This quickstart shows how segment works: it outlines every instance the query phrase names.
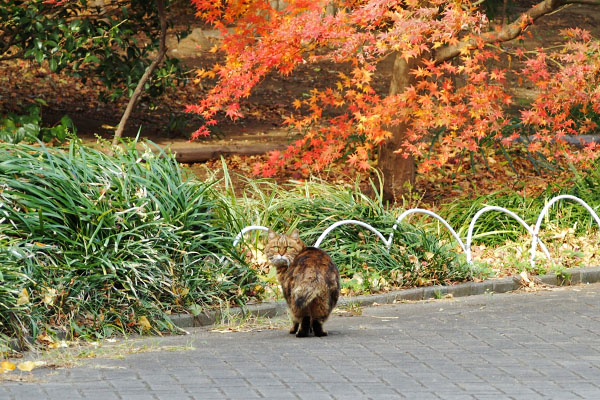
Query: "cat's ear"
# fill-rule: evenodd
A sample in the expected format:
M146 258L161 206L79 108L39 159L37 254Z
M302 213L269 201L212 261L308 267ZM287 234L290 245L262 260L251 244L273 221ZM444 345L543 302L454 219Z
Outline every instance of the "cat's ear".
M299 233L298 229L295 229L295 230L291 232L290 237L290 238L295 239L299 239Z
M270 240L274 239L279 235L276 232L271 229L269 229L268 234L268 239Z

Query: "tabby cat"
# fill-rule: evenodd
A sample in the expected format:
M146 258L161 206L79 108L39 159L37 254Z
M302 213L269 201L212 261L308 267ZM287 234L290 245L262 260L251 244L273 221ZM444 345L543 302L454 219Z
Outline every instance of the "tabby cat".
M307 337L311 331L317 336L327 336L327 332L323 329L323 325L337 302L340 290L340 280L339 271L327 253L315 247L306 247L299 237L298 230L294 230L290 235L280 235L273 231L269 230L265 253L269 261L276 269L279 282L291 313L293 324L289 334L294 334L298 337Z

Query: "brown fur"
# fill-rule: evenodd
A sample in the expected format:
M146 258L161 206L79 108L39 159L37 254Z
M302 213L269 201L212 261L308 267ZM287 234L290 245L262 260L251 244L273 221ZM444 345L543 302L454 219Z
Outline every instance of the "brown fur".
M289 235L280 235L270 230L265 251L267 257L277 270L277 276L292 317L293 326L289 333L295 333L297 337L306 337L312 330L316 336L326 336L327 332L323 329L323 325L338 301L340 289L340 279L338 270L328 254L322 250L312 247L306 247L299 238L297 229Z

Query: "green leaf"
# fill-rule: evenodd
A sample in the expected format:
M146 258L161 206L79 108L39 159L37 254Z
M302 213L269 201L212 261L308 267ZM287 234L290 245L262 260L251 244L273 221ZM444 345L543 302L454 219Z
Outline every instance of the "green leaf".
M197 316L201 314L203 310L203 307L197 304L192 304L192 305L188 307L188 309L192 314L193 316Z
M58 64L55 58L51 58L49 61L49 67L52 72L56 72Z
M44 53L41 51L36 51L35 54L35 60L39 63L41 64L44 58Z

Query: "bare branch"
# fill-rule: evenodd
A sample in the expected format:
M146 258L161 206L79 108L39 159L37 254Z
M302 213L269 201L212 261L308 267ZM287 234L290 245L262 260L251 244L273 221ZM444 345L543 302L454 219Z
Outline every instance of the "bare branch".
M511 24L505 25L501 30L482 34L476 38L470 38L458 43L457 45L444 47L435 53L435 63L441 63L455 57L460 54L463 50L477 47L479 42L485 44L503 42L513 40L529 27L535 20L545 15L550 14L566 5L575 4L600 5L600 0L546 0L539 3L521 15L519 19Z
M143 90L145 83L151 76L166 54L167 49L166 45L167 23L163 0L156 0L161 28L161 34L160 38L159 51L155 59L146 70L137 85L130 99L113 138L113 147L117 145L123 133L126 124Z
M19 51L19 52L6 56L2 56L0 57L0 61L4 61L14 59L20 58L22 57L24 53L23 51Z

